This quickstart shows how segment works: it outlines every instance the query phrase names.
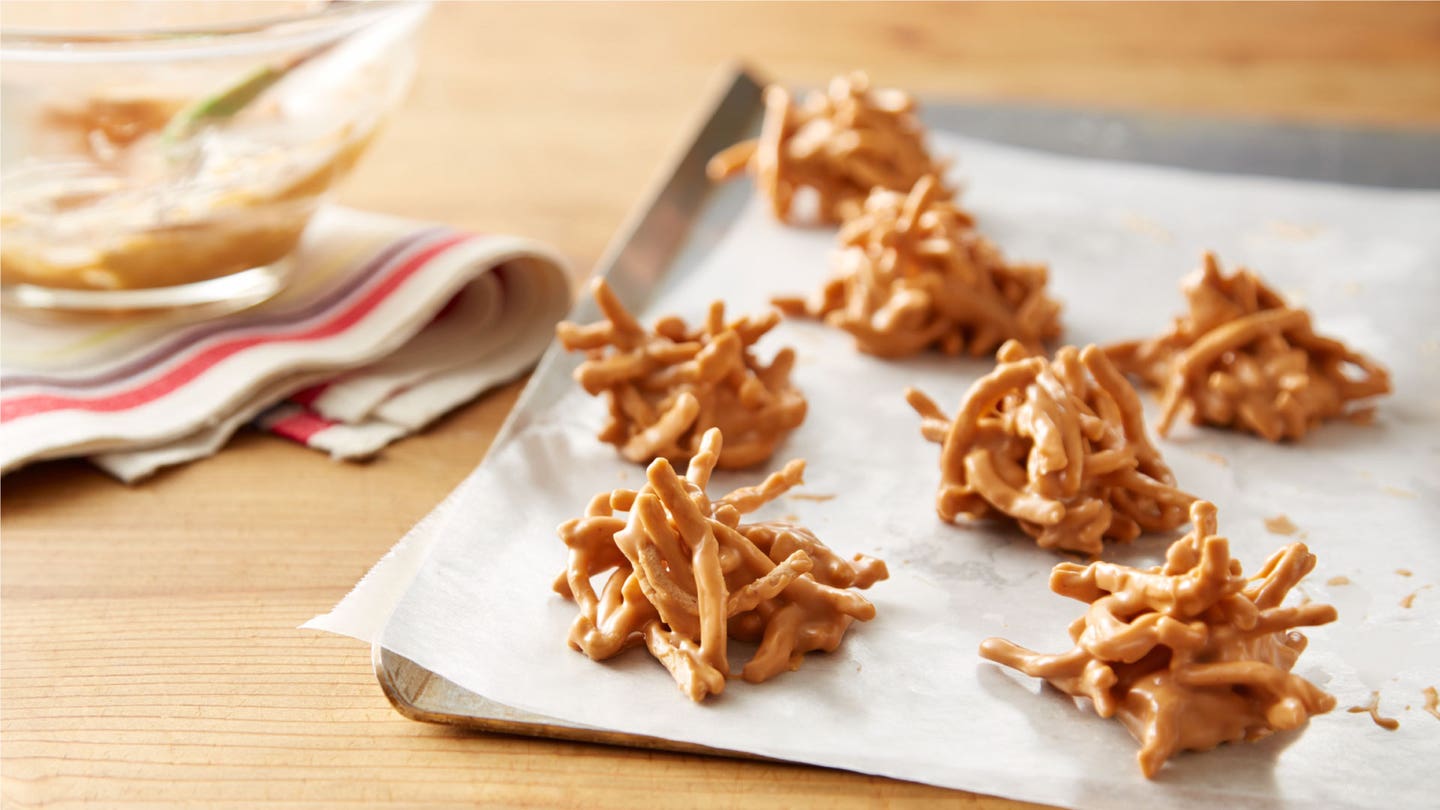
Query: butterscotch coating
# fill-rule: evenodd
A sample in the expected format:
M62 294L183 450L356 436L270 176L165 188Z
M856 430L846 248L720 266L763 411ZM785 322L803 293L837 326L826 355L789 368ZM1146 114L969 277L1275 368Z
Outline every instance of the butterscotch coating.
M1006 340L1016 340L1035 351L1060 334L1059 304L1046 295L1047 271L1045 265L1008 263L994 244L973 230L971 217L944 195L935 176L926 174L904 193L878 188L870 193L860 214L846 221L840 230L833 277L810 299L779 297L772 301L785 314L815 317L852 334L859 351L882 357L905 357L936 347L947 354L989 355Z
M900 90L873 88L863 71L833 78L826 92L811 92L798 105L784 88L773 84L765 89L765 111L760 138L737 143L711 158L707 174L715 181L727 180L748 168L778 221L791 221L795 193L802 188L814 189L819 199L819 216L823 221L839 222L856 213L873 187L905 191L924 175L942 176L945 164L932 158L925 147L925 131L915 114L916 100Z
M588 359L576 369L575 378L590 395L606 394L611 419L598 438L617 447L624 458L642 464L661 457L679 462L699 451L701 438L709 428L720 427L728 439L718 465L725 469L749 467L770 459L780 441L805 420L807 401L789 379L795 357L792 348L782 348L768 365L760 363L752 345L777 324L780 316L772 311L761 318L726 321L723 303L714 302L703 325L693 330L675 316L660 319L652 331L646 331L623 306L603 278L592 283L593 294L607 320L583 326L564 321L557 326L558 339L567 350L588 352Z
M1075 647L1058 655L1039 654L1002 639L989 638L980 645L980 656L1043 679L1069 695L1089 698L1100 717L1117 717L1141 744L1137 759L1146 778L1153 778L1168 758L1182 750L1208 750L1224 742L1251 741L1303 725L1311 715L1327 713L1337 704L1335 698L1290 671L1308 641L1292 628L1326 624L1338 618L1333 606L1312 603L1282 608L1287 593L1315 567L1315 558L1301 542L1286 546L1271 556L1257 575L1246 580L1224 537L1218 537L1215 506L1199 500L1191 506L1192 531L1169 548L1164 566L1142 569L1108 563L1057 564L1049 581L1052 591L1091 605L1069 628Z
M1273 442L1299 439L1324 420L1344 415L1355 402L1390 392L1389 372L1373 360L1313 331L1308 312L1290 307L1252 272L1242 268L1224 277L1214 253L1205 253L1203 268L1181 283L1190 311L1175 319L1171 332L1151 339L1117 344L1105 349L1117 366L1159 392L1163 403L1158 432L1165 437L1179 413L1189 408L1191 422L1251 432Z
M980 519L998 514L1010 517L1042 547L1099 556L1104 537L1127 542L1143 532L1167 531L1182 525L1193 497L1176 488L1173 474L1146 436L1139 396L1096 346L1060 348L1052 361L1032 354L1017 341L1008 341L997 352L998 368L973 384L954 419L947 418L934 402L916 389L906 389L907 400L922 418L922 436L942 445L937 512L948 522L961 515Z
M873 619L875 606L851 588L865 588L889 576L883 561L859 555L848 561L827 548L807 529L780 522L741 523L741 518L801 482L805 462L796 459L755 487L742 488L713 501L704 492L722 451L722 431L710 428L682 478L664 458L656 459L647 469L647 483L638 491L622 490L596 495L583 517L563 523L557 531L569 550L567 568L553 585L557 593L576 602L581 610L569 632L569 645L600 661L641 643L668 669L683 692L695 702L723 691L729 673L727 638L760 643L756 652L740 673L747 682L758 683L799 667L806 652L836 650L852 621ZM593 576L610 572L599 595L591 585Z

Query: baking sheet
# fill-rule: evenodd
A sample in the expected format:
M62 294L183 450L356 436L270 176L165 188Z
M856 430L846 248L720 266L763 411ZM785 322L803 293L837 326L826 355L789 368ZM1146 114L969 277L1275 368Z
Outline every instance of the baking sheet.
M565 556L552 527L577 512L593 492L641 481L641 475L592 439L604 406L572 390L550 406L528 409L483 467L406 542L434 544L385 629L383 645L505 706L587 725L1041 801L1086 806L1141 800L1165 806L1229 803L1419 804L1440 785L1420 764L1440 755L1440 722L1420 711L1420 689L1440 674L1439 594L1422 590L1408 610L1398 602L1440 575L1436 536L1440 331L1436 329L1439 196L1433 192L1385 192L1080 161L942 137L938 148L960 154L968 207L1011 256L1051 261L1056 294L1066 302L1067 341L1108 340L1154 332L1181 306L1175 283L1207 246L1252 265L1314 310L1321 327L1392 363L1398 389L1375 426L1331 425L1296 447L1274 447L1250 438L1186 428L1162 446L1182 485L1216 501L1237 555L1251 569L1286 539L1265 533L1262 518L1285 513L1306 532L1321 561L1305 590L1341 607L1340 624L1315 630L1297 671L1331 689L1346 707L1381 689L1383 709L1401 720L1400 731L1384 732L1363 716L1339 712L1316 719L1305 733L1175 759L1155 784L1139 778L1127 733L1035 683L977 659L978 639L997 633L1042 650L1061 650L1078 604L1048 594L1043 582L1056 558L1001 527L941 525L931 509L938 449L922 441L898 390L917 382L950 409L988 363L939 357L890 364L854 354L846 336L809 324L785 324L767 344L793 343L802 355L796 378L812 400L811 416L781 453L810 459L809 491L844 495L824 503L787 499L773 506L770 516L796 515L838 551L876 553L890 561L893 577L870 591L881 615L853 630L840 650L758 688L736 681L719 700L692 707L642 650L599 665L563 646L573 607L547 591ZM778 228L764 219L742 182L719 190L713 206L738 214L708 256L682 256L650 314L674 311L697 317L710 298L723 295L737 310L758 308L774 292L810 290L823 274L831 233ZM1127 561L1158 560L1166 540L1150 538L1106 556ZM343 606L318 626L367 637L353 605ZM381 567L369 584L408 582L408 573ZM1328 587L1326 579L1343 573L1354 584Z

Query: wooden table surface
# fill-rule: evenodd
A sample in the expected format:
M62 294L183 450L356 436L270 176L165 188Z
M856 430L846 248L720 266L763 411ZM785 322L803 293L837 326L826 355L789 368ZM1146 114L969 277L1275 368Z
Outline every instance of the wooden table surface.
M632 807L659 793L681 805L1013 807L1010 802L840 772L464 733L403 720L380 694L363 645L294 628L332 605L407 528L436 504L481 458L520 386L500 389L366 466L341 464L273 437L244 434L219 456L127 489L77 461L40 464L4 479L0 647L0 788L5 808L72 805L249 807L260 803ZM1407 126L1440 124L1440 4L1364 5L842 5L446 5L436 8L424 34L423 64L409 102L341 195L350 204L472 228L535 235L588 268L698 108L700 91L724 62L737 57L788 83L819 83L838 71L866 66L877 80L925 94Z

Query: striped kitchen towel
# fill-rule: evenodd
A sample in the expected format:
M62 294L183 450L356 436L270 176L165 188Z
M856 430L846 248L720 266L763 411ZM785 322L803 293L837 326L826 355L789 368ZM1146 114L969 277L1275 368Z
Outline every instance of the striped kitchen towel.
M365 458L493 386L519 375L541 355L570 302L572 277L561 257L545 246L519 237L467 235L447 228L332 207L319 213L300 246L294 280L280 295L256 307L214 320L185 322L183 313L94 320L37 320L9 313L0 322L0 471L45 458L83 455L123 481L138 480L162 467L211 455L247 423L342 458Z

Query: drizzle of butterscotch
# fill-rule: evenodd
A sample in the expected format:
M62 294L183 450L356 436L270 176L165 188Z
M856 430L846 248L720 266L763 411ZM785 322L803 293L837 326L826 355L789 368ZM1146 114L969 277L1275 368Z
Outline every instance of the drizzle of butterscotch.
M1434 586L1428 584L1404 596L1399 602L1399 606L1407 609L1412 608L1415 600L1421 591L1427 590Z
M791 493L787 496L793 500L811 501L818 502L823 502L832 500L837 496L834 494L803 493Z
M1375 724L1389 731L1393 731L1399 728L1399 721L1393 718L1382 717L1379 713L1379 691L1372 691L1369 704L1364 706L1352 706L1346 710L1350 713L1368 713Z
M1440 694L1434 686L1424 687L1422 693L1425 697L1424 711L1425 711L1440 720Z

